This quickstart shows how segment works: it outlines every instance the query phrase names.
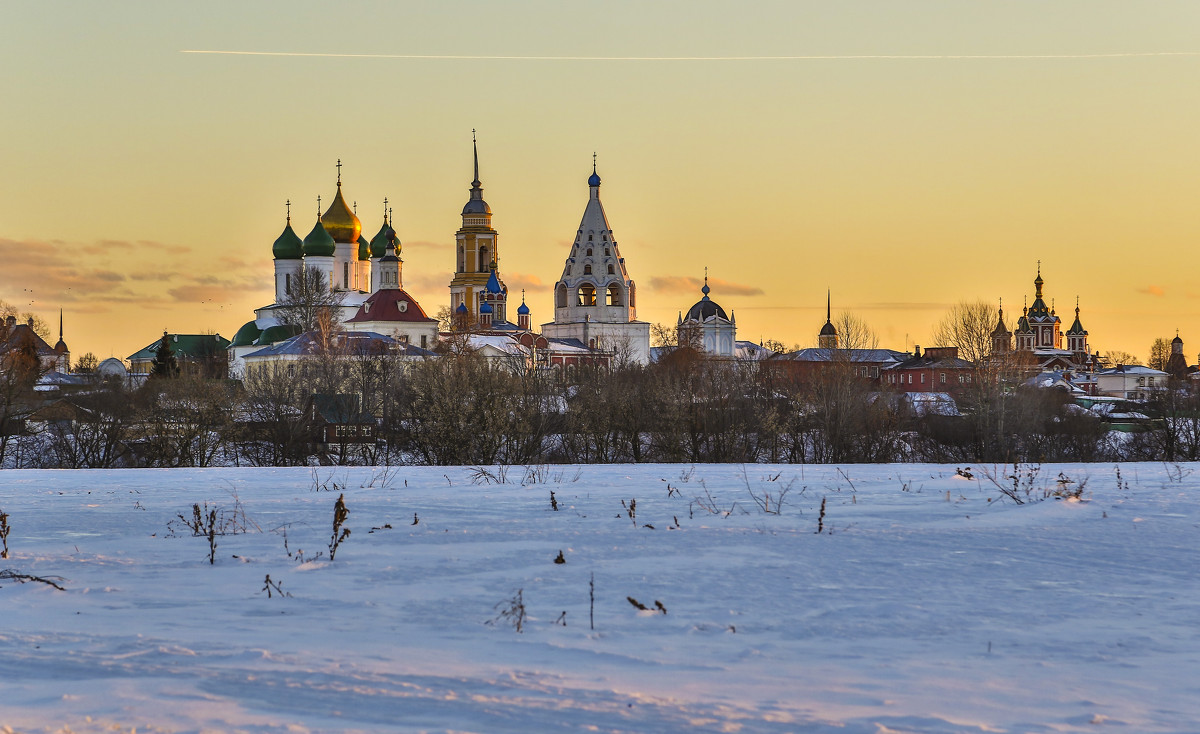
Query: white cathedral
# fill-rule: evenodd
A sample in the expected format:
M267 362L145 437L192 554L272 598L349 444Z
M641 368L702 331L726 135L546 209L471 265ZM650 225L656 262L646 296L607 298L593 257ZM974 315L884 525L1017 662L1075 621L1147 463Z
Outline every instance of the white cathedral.
M587 182L590 194L560 278L554 286L554 320L541 326L541 335L532 332L530 310L522 298L515 325L508 320L508 290L500 274L499 234L492 224L492 210L483 198L477 145L473 144L474 176L455 239L455 272L448 286L453 329L476 334L486 346L488 337L504 337L530 351L542 350L542 364L568 365L582 360L627 361L644 364L650 361L650 324L636 319L636 290L599 197L600 179L593 159L593 171ZM285 229L273 244L275 301L255 310L255 318L240 327L229 348L231 376L241 377L247 360L299 335L282 317L303 284L301 279L314 267L340 301L338 318L345 331L370 332L391 338L411 350L433 350L438 341L448 336L403 287L401 250L385 198L381 228L369 242L362 233L362 223L343 195L340 160L334 199L323 214L318 197L318 215L310 232L302 239L292 230L290 201ZM720 343L732 342L732 324L722 323Z

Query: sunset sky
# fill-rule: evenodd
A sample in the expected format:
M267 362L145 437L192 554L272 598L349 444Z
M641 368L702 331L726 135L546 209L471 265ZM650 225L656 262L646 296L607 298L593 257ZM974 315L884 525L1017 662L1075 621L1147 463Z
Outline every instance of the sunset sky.
M1067 1L757 2L358 2L52 3L9 0L0 7L0 258L0 298L55 322L61 305L71 352L126 357L162 333L216 331L227 337L272 298L271 244L283 227L287 198L301 237L315 222L317 196L331 200L340 157L346 198L355 201L368 236L379 230L384 196L391 200L403 248L405 287L431 314L448 301L453 239L471 179L471 129L478 129L482 183L500 235L500 267L516 299L524 287L535 324L552 319L551 293L586 201L593 150L598 156L602 199L638 290L641 320L672 323L696 298L707 265L714 299L736 312L739 338L814 345L830 288L835 309L857 313L894 349L930 344L930 330L950 305L964 299L1004 300L1010 328L1041 262L1047 290L1068 327L1077 295L1093 350L1125 349L1145 359L1152 339L1180 332L1192 362L1200 343L1200 3ZM188 51L286 52L299 55L226 55Z

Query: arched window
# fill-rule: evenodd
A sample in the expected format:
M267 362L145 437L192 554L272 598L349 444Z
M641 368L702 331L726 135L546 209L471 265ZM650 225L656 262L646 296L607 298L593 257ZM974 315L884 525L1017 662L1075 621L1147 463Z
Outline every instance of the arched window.
M490 265L490 261L488 258L488 247L485 245L479 248L479 258L478 272L483 272L487 271Z
M593 241L593 235L591 234L588 235L588 240L589 242Z
M555 300L556 308L563 308L567 306L567 286L563 283L559 283L556 289Z
M616 283L608 285L607 294L606 305L611 306L621 306L621 293L620 288Z
M458 271L460 272L465 271L465 248L464 244L460 242L458 249Z
M607 267L607 272L610 276L611 275L615 274L615 270L613 265L609 264Z
M610 248L606 247L605 250L605 256L610 256Z
M285 277L285 293L289 295L292 293L291 278L291 274L286 272Z
M577 304L580 306L596 306L596 291L594 286L589 283L582 283L578 289L578 299Z
M593 251L590 247L586 249L586 255L589 256L589 257L593 255Z
M592 268L591 264L585 264L584 269L584 274L588 275L592 274Z

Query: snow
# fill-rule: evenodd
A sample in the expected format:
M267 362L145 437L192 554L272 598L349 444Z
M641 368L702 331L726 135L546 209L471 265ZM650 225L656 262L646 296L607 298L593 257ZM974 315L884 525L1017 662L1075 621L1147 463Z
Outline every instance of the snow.
M10 556L0 568L60 580L65 589L0 579L0 731L103 731L840 732L1195 732L1200 718L1200 588L1197 583L1200 474L1193 465L1126 464L1044 466L1018 493L1026 505L1008 500L986 474L1011 487L1001 468L924 465L848 466L664 465L509 468L503 485L472 468L306 469L7 471L0 473L0 510L8 514ZM167 529L195 503L217 507L250 532L217 536L216 564L208 564L208 539ZM351 534L328 559L334 502L344 492ZM520 633L500 614L520 589L528 616ZM1052 498L1060 476L1084 487L1081 501ZM595 630L589 628L589 580L595 575ZM262 592L266 575L291 597ZM815 533L824 497L823 534Z

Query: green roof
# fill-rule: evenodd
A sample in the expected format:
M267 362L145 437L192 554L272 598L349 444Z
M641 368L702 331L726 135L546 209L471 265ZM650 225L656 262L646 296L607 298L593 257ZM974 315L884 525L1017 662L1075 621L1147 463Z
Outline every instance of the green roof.
M245 324L238 330L230 344L231 347L239 347L252 345L262 332L256 325L256 321L252 320Z
M218 335L206 334L167 334L171 348L177 358L181 356L196 359L208 356L218 351L226 350L230 345L230 341ZM128 361L144 361L153 359L161 342L161 336L142 349L128 357Z
M257 342L258 346L267 346L292 337L300 333L300 327L288 324L280 324L269 327L261 332Z
M371 257L376 258L382 257L386 252L388 244L388 233L390 229L389 224L385 221L380 230L371 241L370 245Z
M311 231L306 237L303 242L303 254L306 256L333 256L335 253L335 242L332 236L327 232L322 223L318 220Z
M274 243L272 248L274 259L301 259L303 254L302 249L303 243L290 226L290 219L284 230Z
M369 243L364 236L360 234L358 241L359 248L358 249L358 260L370 260L370 247Z

